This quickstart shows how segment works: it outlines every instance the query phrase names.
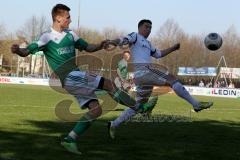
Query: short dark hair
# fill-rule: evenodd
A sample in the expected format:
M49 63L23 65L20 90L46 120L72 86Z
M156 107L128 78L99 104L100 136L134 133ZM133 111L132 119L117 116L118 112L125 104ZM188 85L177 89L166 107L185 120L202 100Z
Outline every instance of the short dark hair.
M147 23L152 24L151 20L145 19L141 19L143 20L140 20L138 24L138 28L144 24L145 23Z
M53 8L51 14L52 12L52 17L53 21L55 21L55 17L58 15L60 15L65 11L70 11L70 8L67 6L63 4L56 4Z
M127 53L130 54L130 51L129 50L125 50L124 49L123 54Z
M123 59L125 55L128 54L130 57L131 55L131 54L129 50L124 50L122 55Z

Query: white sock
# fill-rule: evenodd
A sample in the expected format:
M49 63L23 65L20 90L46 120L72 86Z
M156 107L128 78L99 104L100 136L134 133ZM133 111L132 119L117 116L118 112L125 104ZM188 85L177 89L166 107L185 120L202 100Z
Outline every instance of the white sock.
M130 108L127 108L127 110L126 108L118 118L111 122L111 126L113 127L117 127L123 122L127 120L133 116L137 114L138 113L134 110Z
M72 139L76 140L78 136L77 135L74 131L72 131L68 134Z
M188 102L195 108L197 108L199 103L196 99L194 99L184 87L181 83L177 82L173 84L172 87L172 88L178 96L184 99Z

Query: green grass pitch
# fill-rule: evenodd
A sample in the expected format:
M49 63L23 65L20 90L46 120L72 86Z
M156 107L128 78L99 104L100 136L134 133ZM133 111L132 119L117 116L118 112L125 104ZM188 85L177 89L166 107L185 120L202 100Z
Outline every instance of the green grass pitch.
M158 103L152 114L152 120L146 122L139 117L125 123L118 128L116 140L112 140L108 137L106 123L119 115L125 107L119 105L115 111L108 112L95 121L88 131L80 137L78 144L79 148L83 155L74 155L65 151L60 145L60 137L67 134L75 124L71 122L64 122L58 119L55 114L55 105L63 99L70 99L75 100L71 96L58 93L48 87L24 85L6 85L0 84L0 160L9 158L17 160L111 160L130 160L134 159L143 160L165 159L193 160L197 159L202 160L227 160L239 159L240 155L240 99L219 98L207 97L195 97L201 100L212 100L216 104L210 109L197 113L191 112L191 106L186 102L175 95L168 94L159 96ZM71 107L72 112L82 112L75 101Z

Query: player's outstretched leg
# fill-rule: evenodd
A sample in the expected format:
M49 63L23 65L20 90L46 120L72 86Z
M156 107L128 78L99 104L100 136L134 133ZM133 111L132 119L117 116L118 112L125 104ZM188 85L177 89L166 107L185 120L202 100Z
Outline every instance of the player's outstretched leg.
M108 132L109 136L113 139L115 139L116 128L122 123L127 120L136 115L137 113L139 113L134 110L130 108L126 108L128 109L125 109L119 117L113 121L108 122L107 128L108 126ZM148 111L152 111L152 110L156 104L158 99L158 97L153 97L153 98L149 100L147 104L150 106L148 107L152 109Z
M213 104L213 102L200 102L193 98L181 83L177 80L176 80L171 84L172 88L178 96L184 99L191 104L196 112L198 112L204 109L210 108Z
M98 89L102 89L107 91L110 96L116 101L121 104L126 106L136 111L141 113L143 112L147 112L147 111L152 109L153 106L151 104L147 103L141 104L137 104L134 98L132 98L129 94L124 91L123 91L116 87L114 83L111 80L107 79L104 78L102 86L101 84Z
M118 118L117 118L113 121L108 122L108 130L109 136L113 139L115 139L115 135L116 129L121 123L129 119L137 114L138 113L134 110L130 108L126 108Z
M61 141L61 145L68 151L75 154L79 154L80 156L81 152L78 150L77 145L77 141L78 137L86 131L90 126L92 121L101 115L102 111L102 110L97 100L92 100L88 105L89 111L82 117L80 119L77 123L72 131Z

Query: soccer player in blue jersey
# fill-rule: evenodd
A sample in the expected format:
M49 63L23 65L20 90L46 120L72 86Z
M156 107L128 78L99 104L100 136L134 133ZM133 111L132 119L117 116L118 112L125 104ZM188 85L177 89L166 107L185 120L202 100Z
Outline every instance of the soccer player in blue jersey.
M180 44L178 43L167 49L161 50L154 47L147 39L151 32L152 26L152 22L146 19L142 19L138 24L138 33L134 32L122 38L119 38L108 42L108 44L125 45L129 44L132 62L134 66L134 75L135 83L137 87L137 98L136 96L137 103L142 103L147 102L149 97L151 94L153 86L161 86L166 84L170 85L175 92L178 96L184 99L192 105L194 110L197 112L210 107L214 104L211 102L200 102L193 98L184 87L176 78L176 77L170 74L166 71L162 71L160 68L154 67L153 68L152 57L158 59L166 56L172 52L176 51L176 50L180 49ZM118 118L108 124L108 128L111 138L115 138L115 129L124 121L138 113L130 108L124 111Z

